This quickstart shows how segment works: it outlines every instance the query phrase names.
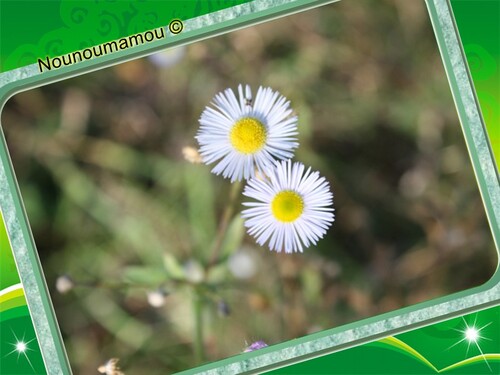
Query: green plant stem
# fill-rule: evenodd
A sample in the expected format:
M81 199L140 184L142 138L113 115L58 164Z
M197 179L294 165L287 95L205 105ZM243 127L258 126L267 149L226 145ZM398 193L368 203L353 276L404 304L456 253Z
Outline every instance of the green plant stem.
M219 259L219 255L224 237L231 218L232 218L234 210L234 206L237 198L241 189L241 183L242 182L238 181L232 184L230 192L228 201L225 207L222 218L217 231L216 238L211 250L211 257L207 267L209 267L216 265Z
M202 363L205 359L205 355L203 335L203 316L202 318L203 310L203 304L202 297L199 291L195 289L193 292L193 301L194 323L194 348L195 358L197 363Z

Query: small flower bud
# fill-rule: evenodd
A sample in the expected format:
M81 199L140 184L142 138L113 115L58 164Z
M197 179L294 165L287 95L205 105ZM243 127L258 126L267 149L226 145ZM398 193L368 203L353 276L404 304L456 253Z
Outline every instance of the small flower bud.
M229 316L231 312L230 309L229 305L223 300L220 300L217 305L218 311L220 316L225 317Z
M56 280L56 289L59 293L64 294L70 291L74 288L75 284L73 280L67 275L60 275Z
M184 268L184 274L187 281L194 283L200 283L204 278L205 277L204 270L200 263L194 260L188 260L184 265L183 270Z
M158 289L153 291L149 291L147 294L147 299L149 304L153 307L157 308L161 307L165 304L166 298L168 294L165 290L161 289Z
M230 256L228 263L228 267L233 276L239 279L247 279L252 278L256 274L257 270L257 266L255 257L252 252L245 248L242 248Z
M149 56L148 55L148 59L155 65L160 68L167 68L175 65L182 60L186 53L186 47L183 46L158 52Z
M98 369L99 373L107 375L124 375L124 373L120 371L120 367L119 369L118 364L119 359L117 358L113 358L108 360L105 364L101 365Z
M193 164L201 164L203 160L201 156L198 151L195 148L188 146L182 148L182 151L184 159L189 162Z
M253 343L244 350L244 352L249 352L264 348L268 346L264 341L260 340L257 341Z

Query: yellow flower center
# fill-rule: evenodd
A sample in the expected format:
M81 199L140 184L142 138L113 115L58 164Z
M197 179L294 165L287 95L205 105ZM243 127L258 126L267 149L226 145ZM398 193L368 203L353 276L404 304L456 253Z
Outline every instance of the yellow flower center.
M230 140L233 147L238 151L244 154L251 154L257 152L264 146L267 139L267 132L265 126L258 119L248 117L237 120L230 132Z
M301 216L304 208L304 202L302 197L297 193L293 191L281 191L276 195L271 203L271 209L273 214L277 220L283 222L288 223L294 221Z

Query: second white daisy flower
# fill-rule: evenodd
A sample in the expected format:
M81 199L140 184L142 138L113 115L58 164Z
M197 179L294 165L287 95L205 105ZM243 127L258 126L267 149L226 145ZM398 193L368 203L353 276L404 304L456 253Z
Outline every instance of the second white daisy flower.
M334 220L333 207L333 195L325 178L320 176L318 172L312 172L310 168L306 171L304 165L298 162L293 163L289 160L277 163L276 167L265 172L269 179L250 179L242 194L258 201L242 203L248 207L242 213L249 234L255 237L258 244L262 246L267 242L271 250L279 252L283 251L287 253L300 252L323 237Z
M224 178L229 178L233 182L254 177L256 170L263 172L274 164L276 160L285 160L292 157L294 149L298 147L297 136L297 118L290 107L290 102L283 96L269 88L259 87L254 101L250 87L246 85L243 93L243 86L239 85L238 90L239 98L237 99L232 89L228 89L216 95L212 103L214 108L206 107L200 118L200 128L196 137L200 145L200 154L206 164L218 162L211 171L216 174L222 174Z

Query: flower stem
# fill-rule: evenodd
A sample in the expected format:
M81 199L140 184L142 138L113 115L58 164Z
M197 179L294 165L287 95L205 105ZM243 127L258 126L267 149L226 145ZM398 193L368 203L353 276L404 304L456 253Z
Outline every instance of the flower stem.
M194 350L195 358L197 363L202 363L205 359L205 355L203 333L203 304L202 297L198 290L193 290L193 300L194 322Z
M241 189L241 181L236 181L238 182L233 183L229 194L229 198L225 208L223 214L221 221L219 225L214 244L211 250L211 257L209 262L208 267L215 265L219 259L219 255L224 237L231 218L232 218L234 210L234 205Z

